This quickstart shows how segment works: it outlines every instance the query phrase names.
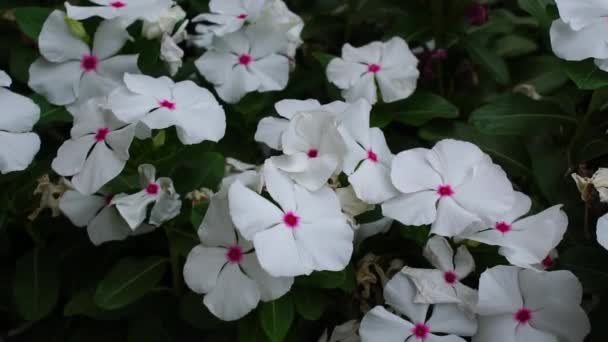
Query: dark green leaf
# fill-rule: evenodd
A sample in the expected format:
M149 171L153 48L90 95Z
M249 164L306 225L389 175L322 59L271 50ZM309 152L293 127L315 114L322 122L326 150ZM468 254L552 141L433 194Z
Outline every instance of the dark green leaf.
M474 39L470 39L465 42L465 46L472 60L488 72L494 79L498 83L503 85L509 83L510 77L508 68L504 60L499 55L480 44L480 42Z
M420 126L435 118L456 118L459 114L458 108L448 101L441 97L432 93L416 92L411 96L404 100L389 104L383 104L375 106L372 116L372 125L380 120L386 120L382 118L388 117L396 121L409 125L416 126Z
M599 247L593 247L578 246L565 250L560 256L558 260L559 265L564 268L573 272L579 278L586 290L597 292L602 292L608 289L608 251Z
M24 7L20 8L17 8L13 11L18 25L22 32L32 39L37 40L42 28L45 21L50 14L52 9L48 8L36 7Z
M320 63L323 68L324 69L325 69L332 59L337 58L337 57L332 55L320 52L314 52L313 55L318 62Z
M71 122L73 118L69 112L63 106L59 107L51 105L44 97L38 94L33 94L30 98L39 106L41 111L40 115L40 119L36 125L40 127L56 122Z
M36 248L18 259L16 265L16 273L14 279L13 285L16 308L20 315L27 320L34 321L42 319L52 311L57 302L59 294L59 276L57 270L58 262L56 254L46 250Z
M580 62L563 62L566 72L570 78L580 89L591 90L603 87L608 86L608 73L601 70L594 64L592 59Z
M270 302L262 303L259 308L258 315L262 327L268 338L273 342L283 342L288 333L294 319L295 315L294 305L291 297L289 294Z
M565 128L571 128L575 127L577 123L576 119L563 113L559 107L551 103L542 101L536 101L522 95L507 95L474 111L469 118L470 123L483 132L489 134L516 135L537 135L540 129L544 132L551 130L561 130Z
M313 321L320 319L325 309L327 299L322 291L303 288L296 288L292 293L297 311L304 319Z
M180 318L194 327L204 331L216 329L224 323L220 320L211 314L207 308L203 303L203 296L190 292L188 292L181 298L179 308L179 314Z
M552 20L547 13L546 7L551 2L548 0L518 0L518 3L521 8L526 11L534 17L538 22L541 27L546 28L550 26Z
M98 286L94 298L96 304L102 308L109 310L120 308L133 302L142 297L158 283L166 272L167 266L167 259L159 257L148 257L143 259L126 258L121 261L111 269Z

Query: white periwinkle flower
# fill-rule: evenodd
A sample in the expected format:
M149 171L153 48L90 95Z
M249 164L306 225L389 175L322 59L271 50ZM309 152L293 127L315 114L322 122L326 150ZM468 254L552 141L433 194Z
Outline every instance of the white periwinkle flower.
M559 11L560 19L555 20L552 25L550 31L551 42L554 53L559 57L566 60L574 61L578 61L593 57L597 66L604 71L608 71L608 48L607 41L608 28L606 25L606 17L608 14L608 3L600 0L556 0L557 7Z
M132 230L111 203L114 195L106 193L96 193L92 195L84 195L74 190L69 190L60 198L59 207L63 213L75 226L82 227L86 227L90 241L96 246L106 242L123 240L132 235L138 235L150 232L156 228L147 224L143 224L135 230Z
M486 223L478 223L468 228L460 237L481 242L486 244L500 246L499 253L504 256L513 265L525 268L534 268L535 265L540 264L561 241L566 231L568 224L568 217L558 204L537 214L522 218L530 211L531 201L529 197L517 191L513 208L495 221Z
M475 334L477 327L476 321L470 318L452 304L437 304L433 306L432 311L429 318L430 304L418 304L414 302L416 290L413 284L404 273L399 272L386 285L384 289L384 298L387 304L394 308L396 313L390 312L382 306L377 306L367 313L362 320L359 332L362 342L401 342L405 341L420 342L466 342L461 336L471 336ZM401 317L406 315L407 320Z
M165 222L177 216L180 212L182 203L174 188L172 179L164 177L156 178L156 170L154 166L149 164L143 164L139 166L140 184L143 189L135 194L129 195L120 194L115 196L112 201L121 215L132 230L136 230L146 219L148 212L148 207L153 204L148 223L154 226L159 226Z
M580 306L583 291L580 283L573 274L567 271L539 272L535 270L524 270L511 266L498 266L484 272L481 276L479 287L479 301L477 307L477 311L479 315L479 331L473 338L472 342L554 342L558 341L571 342L582 342L590 330L590 324L585 312Z
M120 120L132 123L141 122L151 129L162 129L172 126L176 126L178 137L183 144L197 144L206 140L217 142L225 135L226 121L224 110L210 92L191 81L186 81L175 83L168 77L153 78L145 75L136 75L126 74L124 77L125 87L121 87L112 92L108 98L108 105Z
M161 39L160 59L165 62L168 67L170 75L175 76L183 64L184 51L177 45L189 38L186 30L187 24L186 20L173 35L164 34Z
M174 32L175 27L178 23L186 18L186 13L179 5L175 5L161 14L157 20L153 21L149 21L145 20L142 27L142 35L148 39L153 39L162 37L165 33L170 35Z
M596 227L596 232L597 240L600 245L606 249L608 249L608 214L604 215L598 219Z
M92 194L96 192L104 185L120 174L129 158L129 149L135 133L135 125L127 124L116 119L112 113L101 108L97 99L90 99L82 104L69 108L74 118L74 125L71 130L71 139L64 142L58 151L57 156L51 164L54 171L63 176L73 176L71 180L75 189L84 194Z
M425 303L429 304L438 303L451 303L456 304L467 313L472 315L477 301L477 292L460 281L465 278L473 271L475 266L473 258L465 246L460 246L455 254L449 243L445 238L439 236L435 236L428 240L423 253L425 257L436 269L421 269L405 267L402 272L408 275L410 279L415 285L418 292L414 301L418 303Z
M341 211L340 204L336 195L327 185L314 192L309 191L291 181L287 175L276 169L269 159L264 165L264 174L266 189L278 206L236 181L230 188L229 193L230 212L236 227L245 238L253 242L260 263L267 272L274 276L292 276L309 274L313 271L339 271L347 266L353 250L353 232Z
M255 91L264 92L282 90L287 86L289 75L289 61L286 55L287 40L283 32L252 26L243 30L220 37L215 37L208 51L203 54L195 63L198 70L209 82L213 84L220 98L229 103L235 103L248 93Z
M335 58L327 65L327 75L330 82L343 90L342 95L349 103L363 97L373 104L377 102L377 86L378 86L384 102L388 103L407 98L414 92L419 74L417 67L418 61L403 39L396 37L386 42L374 42L360 48L356 48L346 43L342 49L342 58Z
M330 336L328 336L328 332L326 329L323 334L317 342L362 342L358 334L359 326L359 321L351 320L335 327L332 332Z
M289 10L289 9L283 0L266 0L266 3L258 19L257 24L269 26L277 30L285 32L288 40L287 55L293 59L297 49L302 44L301 35L304 26L304 22L301 17Z
M251 242L244 239L236 230L230 216L226 186L220 192L212 197L205 217L198 231L201 244L197 246L189 253L184 269L184 278L186 283L194 292L205 294L204 303L211 312L220 319L229 321L239 319L243 317L257 306L260 300L265 301L275 300L288 292L293 283L293 277L273 277L263 270L259 262ZM251 171L247 171L236 178L250 186L257 189L257 181L247 175Z
M203 22L203 24L198 24L198 31L205 29L218 36L223 36L227 34L235 32L241 29L244 25L254 23L262 11L265 4L266 0L210 0L209 5L210 13L201 14L194 18L192 22Z
M419 225L432 224L431 233L451 237L462 233L470 224L487 219L494 221L512 208L515 200L515 193L510 182L505 173L498 165L492 163L491 159L476 146L467 142L447 139L439 142L432 149L416 148L399 153L393 160L391 175L392 183L402 193L382 205L384 215L395 219L406 225Z
M2 113L0 116L0 173L5 173L24 170L30 165L40 148L40 139L37 134L31 132L34 125L39 119L40 115L40 108L30 99L21 95L12 92L4 87L9 87L11 84L11 79L4 71L0 70L0 106Z
M29 70L30 77L28 85L35 91L46 97L49 102L58 105L69 105L78 100L83 101L89 98L107 95L111 91L122 83L123 74L127 72L134 73L140 73L137 64L138 55L123 55L115 56L130 38L127 31L112 21L105 21L100 24L94 37L92 51L87 44L72 33L66 22L64 12L56 10L52 12L45 22L39 37L39 47L42 57L36 60L31 66Z
M143 19L149 22L157 21L175 2L171 0L90 0L99 6L73 6L68 2L64 3L69 17L76 20L81 20L96 16L105 19L111 19L118 18L123 22L123 26L127 26L137 19Z

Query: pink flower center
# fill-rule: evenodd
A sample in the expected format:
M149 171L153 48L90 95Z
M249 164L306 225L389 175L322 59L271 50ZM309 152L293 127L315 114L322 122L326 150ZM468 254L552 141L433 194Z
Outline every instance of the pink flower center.
M310 158L317 158L318 156L318 150L313 148L314 149L310 149L307 153L307 156Z
M173 102L168 100L164 100L158 103L162 107L166 108L170 110L175 110L176 106L177 105Z
M526 308L521 308L523 309L518 310L514 316L515 319L518 323L523 324L527 324L532 318L532 312L531 310Z
M82 57L81 62L81 67L85 72L89 72L94 71L97 69L99 62L98 58L96 56L92 55L86 55Z
M548 269L554 266L555 262L551 256L549 255L542 260L542 264L545 269Z
M229 263L233 264L237 264L241 262L243 258L244 253L241 247L237 245L236 245L229 247L226 253L226 257Z
M500 221L502 222L497 222L495 226L495 229L504 234L510 232L512 229L512 225L504 221Z
M444 273L444 279L449 285L453 285L458 281L458 277L454 272L450 271Z
M111 2L110 5L111 6L115 8L122 8L126 6L127 6L127 4L121 1L114 1L116 2Z
M238 14L237 18L243 20L247 19L248 16L249 15L244 13L239 15Z
M246 66L250 64L252 62L252 58L251 55L248 54L244 54L239 57L239 64Z
M412 329L412 333L417 339L421 339L423 340L427 338L430 332L430 327L427 325L423 323L417 323Z
M152 182L153 183L148 184L145 190L147 194L152 195L156 195L158 194L160 190L160 186L156 183Z
M437 190L437 194L442 197L449 197L454 195L454 191L451 185L440 185Z
M381 70L381 66L378 64L372 64L368 66L368 72L375 73L379 72Z
M370 149L367 153L367 159L375 163L376 162L378 162L378 156L374 151Z
M98 143L99 142L105 141L110 131L110 129L108 128L101 128L99 130L98 128L96 135L95 134L95 139Z
M105 196L104 200L106 205L110 205L114 197L114 195L113 194L109 194Z
M287 212L283 217L283 221L286 226L292 229L294 229L298 227L300 219L297 215L292 212Z

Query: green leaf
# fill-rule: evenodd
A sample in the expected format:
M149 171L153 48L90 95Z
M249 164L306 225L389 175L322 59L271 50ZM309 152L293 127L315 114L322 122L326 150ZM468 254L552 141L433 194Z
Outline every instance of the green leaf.
M333 59L337 58L336 56L328 54L321 52L313 52L313 57L320 63L324 70L330 62Z
M551 130L560 130L566 128L574 128L577 124L577 120L569 115L564 114L560 108L555 104L543 101L535 101L525 96L516 94L517 95L507 95L474 111L468 121L482 132L489 134L514 135L537 135L540 129L544 132Z
M563 252L558 260L559 266L571 271L578 277L586 290L598 293L605 292L608 288L608 252L600 247L574 246Z
M24 7L20 8L17 8L13 11L18 25L21 31L26 35L32 39L37 41L39 35L42 29L43 25L47 18L50 14L52 10L51 8L33 7Z
M564 69L562 61L553 56L534 56L521 61L515 73L516 83L523 84L527 84L533 86L539 94L547 94L553 92L570 80Z
M327 271L317 271L308 276L301 276L296 278L296 284L303 287L327 289L335 289L339 288L348 292L352 289L352 285L354 280L354 271L350 263L344 270L335 272Z
M257 320L255 315L249 315L238 322L238 342L268 342L269 340L264 331L262 327Z
M518 4L520 8L521 8L533 16L538 22L540 26L544 28L548 28L551 24L552 20L547 13L546 7L551 2L547 0L518 0Z
M194 153L196 149L191 150L187 149L177 155L175 159L179 165L171 175L176 180L175 185L178 192L184 194L193 190L204 187L216 190L224 175L225 169L225 159L221 154L214 152Z
M94 297L95 303L100 307L109 310L116 309L127 305L142 297L160 281L165 273L167 268L167 259L160 257L148 257L140 260L132 258L126 258L122 260L110 270L98 286Z
M416 126L420 126L435 118L456 118L459 114L458 108L451 103L440 96L431 93L417 92L407 99L393 103L387 104L382 104L375 106L372 116L372 125L376 124L380 121L385 121L387 117L399 122L409 125Z
M276 300L270 302L262 303L258 312L258 317L262 327L268 338L273 342L283 342L291 326L295 316L294 305L291 296L288 294Z
M59 107L51 105L44 97L38 94L33 94L30 98L39 106L41 111L39 120L36 125L38 127L48 125L55 122L71 122L73 119L70 113L63 106Z
M535 41L524 36L516 35L509 35L497 39L493 46L493 51L499 56L505 58L522 56L535 51L538 47Z
M325 310L327 299L322 291L303 288L296 288L292 293L298 314L307 320L314 321L319 320Z
M572 81L581 89L588 90L592 90L603 87L608 86L608 73L601 70L594 64L593 60L586 60L579 62L563 62L566 72Z
M188 292L181 298L179 306L179 315L181 319L190 324L190 325L203 331L213 330L225 323L220 320L211 314L207 308L203 303L203 297L192 292Z
M498 83L504 85L508 84L510 80L509 70L504 60L499 55L480 44L480 42L474 39L468 39L464 44L472 60L488 72L494 79Z
M15 47L10 49L10 73L13 78L18 81L24 84L27 84L29 79L29 69L31 64L35 61L38 56L38 52L30 48Z
M156 316L147 315L131 322L129 328L127 342L172 342L176 340L169 331L162 319Z
M56 304L59 296L59 276L57 270L58 262L57 255L47 250L35 248L17 260L16 267L16 272L13 284L15 304L18 313L27 320L32 321L36 321L45 317L52 311Z

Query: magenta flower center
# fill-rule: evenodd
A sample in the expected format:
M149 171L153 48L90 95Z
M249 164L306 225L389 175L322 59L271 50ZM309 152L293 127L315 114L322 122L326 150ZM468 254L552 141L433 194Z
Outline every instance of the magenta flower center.
M114 195L113 194L109 194L105 196L104 199L106 205L110 205L114 197Z
M250 64L252 61L252 56L248 54L244 54L239 57L239 64L246 66Z
M170 110L175 110L176 106L177 105L173 102L168 100L164 100L158 103L162 107L166 108Z
M368 66L368 72L375 73L379 72L381 70L381 66L378 64L372 64Z
M145 190L147 194L152 195L156 195L158 194L160 190L160 186L156 183L153 182L149 184L148 185Z
M82 57L81 62L81 67L85 72L89 72L94 71L97 69L99 62L98 58L96 56L92 55L86 55Z
M101 128L99 130L98 128L96 135L95 134L95 139L98 143L99 142L105 141L110 131L110 129L108 128Z
M229 263L233 264L237 264L241 262L243 258L244 254L242 249L239 245L236 245L229 247L226 253L226 257Z
M307 153L307 156L310 158L317 158L319 153L319 151L318 150L313 148L314 149L310 149Z
M500 221L502 222L497 222L495 226L495 229L504 234L510 232L512 229L512 225L504 221Z
M412 329L412 333L417 339L421 339L423 340L427 338L430 332L430 327L427 325L423 323L417 323Z
M454 285L458 280L458 276L454 273L456 272L449 271L444 273L444 280L450 285Z
M532 318L532 312L531 310L526 308L521 308L523 309L518 310L515 315L514 317L517 322L521 324L527 324Z
M449 197L454 195L454 191L451 185L440 185L437 190L437 194L442 197Z
M297 215L290 211L286 213L283 217L283 221L285 225L289 228L294 229L298 227L300 219Z
M367 153L367 159L375 163L376 162L378 162L378 156L374 151L370 149Z
M550 268L554 266L555 262L551 256L549 255L543 259L542 262L543 267L546 269Z
M239 15L238 14L237 18L243 20L247 19L248 16L249 15L244 13Z
M122 8L127 6L127 4L121 1L113 1L115 2L111 2L110 5L111 6L115 8Z

